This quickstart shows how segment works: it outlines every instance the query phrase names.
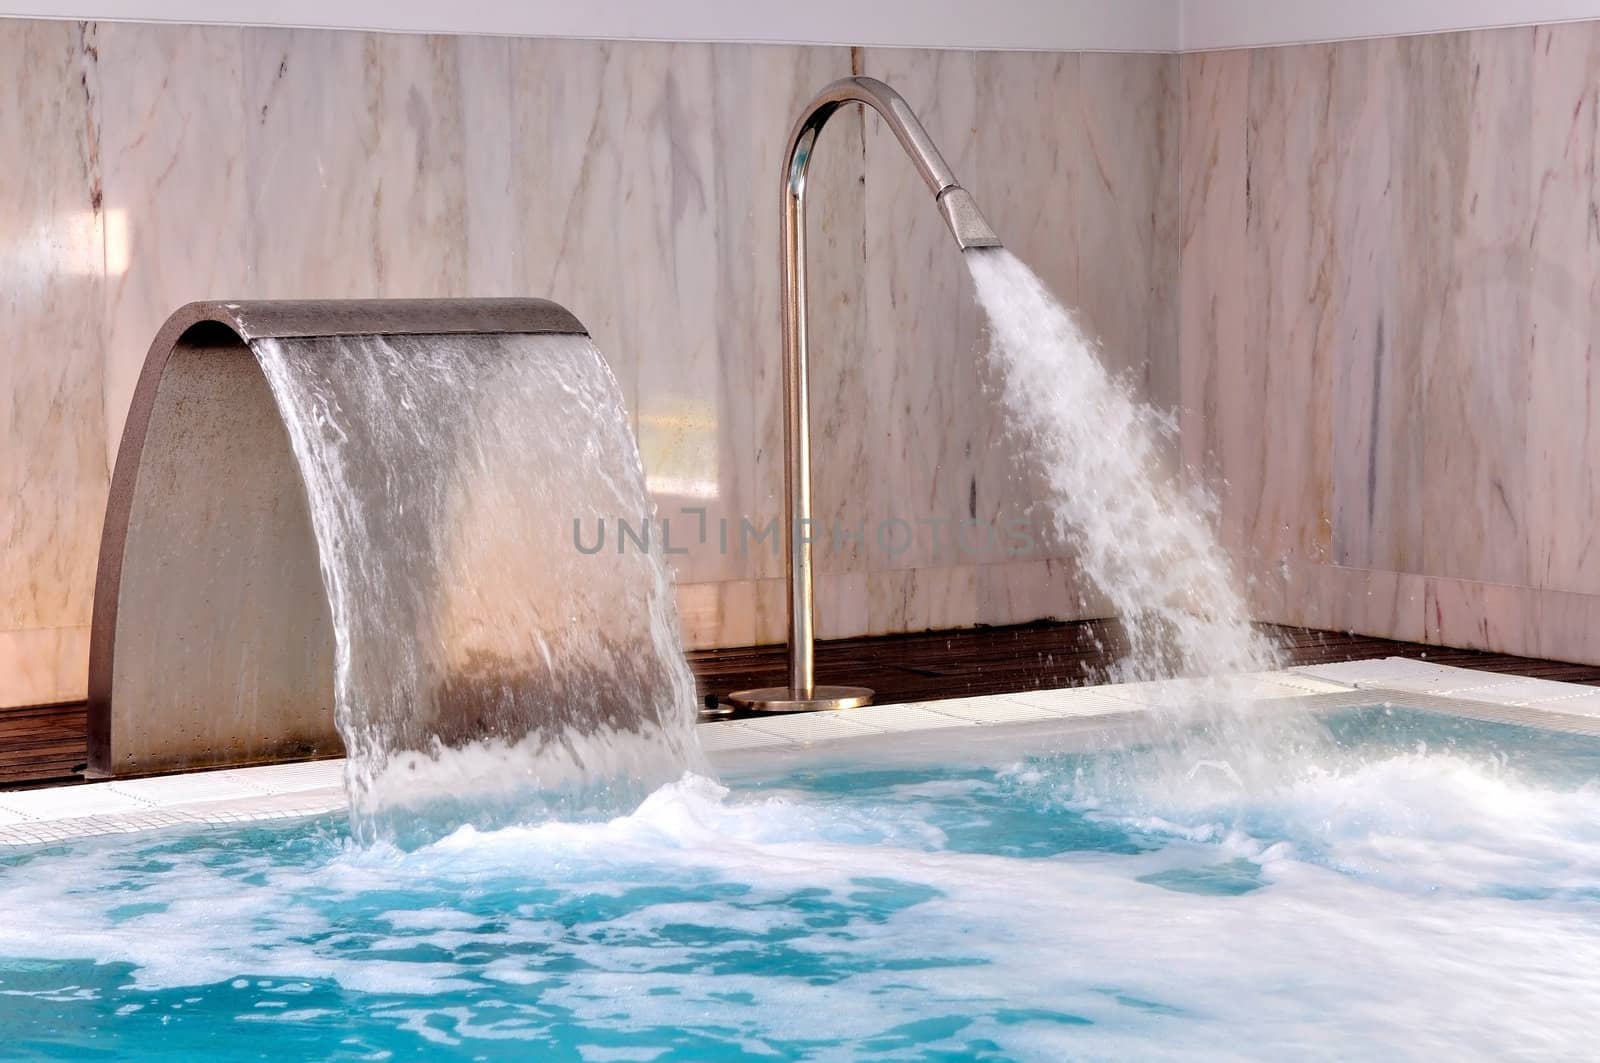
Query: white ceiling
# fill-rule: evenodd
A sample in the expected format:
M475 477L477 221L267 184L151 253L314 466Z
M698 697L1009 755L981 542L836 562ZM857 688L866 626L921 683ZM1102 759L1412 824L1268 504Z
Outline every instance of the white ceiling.
M1178 36L1183 52L1383 36L1395 36L1514 25L1526 25L1600 18L1600 0L1175 0L1180 22Z
M327 0L0 0L0 15L116 20L193 22L616 39L726 41L977 49L1172 51L1179 47L1176 0L633 0Z
M1600 0L804 0L466 0L181 0L0 0L0 16L211 23L619 39L767 42L977 49L1144 51L1192 51L1600 18Z

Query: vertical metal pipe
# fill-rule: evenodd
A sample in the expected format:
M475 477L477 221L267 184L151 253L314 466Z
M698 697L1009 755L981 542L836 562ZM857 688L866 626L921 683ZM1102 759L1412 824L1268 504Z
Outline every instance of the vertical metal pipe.
M782 220L782 254L783 294L782 325L785 413L785 445L786 525L783 533L787 540L786 585L789 604L789 689L796 699L811 699L814 694L814 615L812 570L808 350L805 182L811 151L821 124L807 127L792 147L784 181Z

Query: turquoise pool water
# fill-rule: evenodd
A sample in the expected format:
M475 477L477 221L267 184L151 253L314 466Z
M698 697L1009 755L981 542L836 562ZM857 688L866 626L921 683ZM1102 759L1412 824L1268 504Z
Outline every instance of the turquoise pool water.
M936 764L847 753L812 763L746 762L719 783L692 777L656 792L633 814L608 821L458 831L414 850L354 847L338 818L258 828L138 835L0 855L0 1058L708 1060L1189 1058L1585 1056L1600 991L1600 742L1400 710L1368 709L1331 717L1316 748L1285 755L1272 772L1244 773L1212 756L1047 752L1049 739L1019 738L1017 749L952 750Z

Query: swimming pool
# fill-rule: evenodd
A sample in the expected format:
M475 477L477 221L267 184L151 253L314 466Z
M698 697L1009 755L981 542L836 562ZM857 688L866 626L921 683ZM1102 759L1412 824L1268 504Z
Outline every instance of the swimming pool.
M120 1056L639 1060L1061 1058L1581 1055L1590 1047L1600 936L1600 739L1397 708L1365 707L1323 714L1316 749L1283 755L1269 777L1242 779L1230 764L1200 757L1180 771L1160 749L1121 748L1042 725L843 743L829 751L753 751L723 760L722 782L686 776L620 819L452 832L413 850L352 845L340 815L263 826L168 831L0 852L0 1045L20 1056Z

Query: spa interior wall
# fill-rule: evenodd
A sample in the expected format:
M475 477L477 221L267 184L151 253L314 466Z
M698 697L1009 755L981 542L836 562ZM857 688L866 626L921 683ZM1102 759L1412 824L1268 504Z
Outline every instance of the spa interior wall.
M1595 343L1600 316L1600 22L1590 22L1184 55L1181 78L1181 444L1185 461L1219 488L1223 535L1251 576L1255 612L1264 619L1449 645L1600 663L1600 375Z
M191 298L549 295L587 321L627 394L662 516L671 520L687 642L697 647L782 640L782 564L767 546L738 550L741 518L759 528L782 511L774 167L793 113L816 86L853 70L885 77L913 101L1002 235L1103 338L1106 352L1154 400L1179 409L1181 455L1221 496L1220 524L1264 620L1600 663L1599 384L1594 370L1600 251L1596 179L1600 22L1184 54L975 52L759 45L664 44L0 19L0 70L17 71L0 112L0 158L11 160L0 208L0 706L82 697L96 551L110 465L144 349L167 311ZM827 543L819 555L818 618L825 637L1103 614L1057 543L1018 558L991 544L953 546L948 522L1027 519L1032 486L983 386L980 325L960 262L898 150L878 123L843 114L824 133L813 200L817 515L870 541ZM914 546L882 550L874 532L898 519L917 527Z
M1114 359L1157 402L1178 401L1178 59L1177 55L886 50L799 46L670 44L0 19L0 159L7 159L0 219L0 707L82 698L98 540L109 475L135 379L152 336L171 309L195 298L550 296L587 322L625 391L661 514L670 523L687 642L694 647L780 641L785 636L781 560L766 544L738 550L742 517L758 528L781 513L782 454L777 282L777 166L794 113L818 86L855 70L889 79L911 99L994 224L1065 300L1078 304ZM823 135L812 200L817 515L869 540L826 545L819 556L819 627L825 637L1099 614L1105 607L1081 592L1059 543L1013 556L1014 543L954 542L950 525L965 518L988 528L1027 517L1031 486L983 385L980 327L962 264L909 166L880 124L842 113ZM916 529L916 543L901 550L898 520Z

